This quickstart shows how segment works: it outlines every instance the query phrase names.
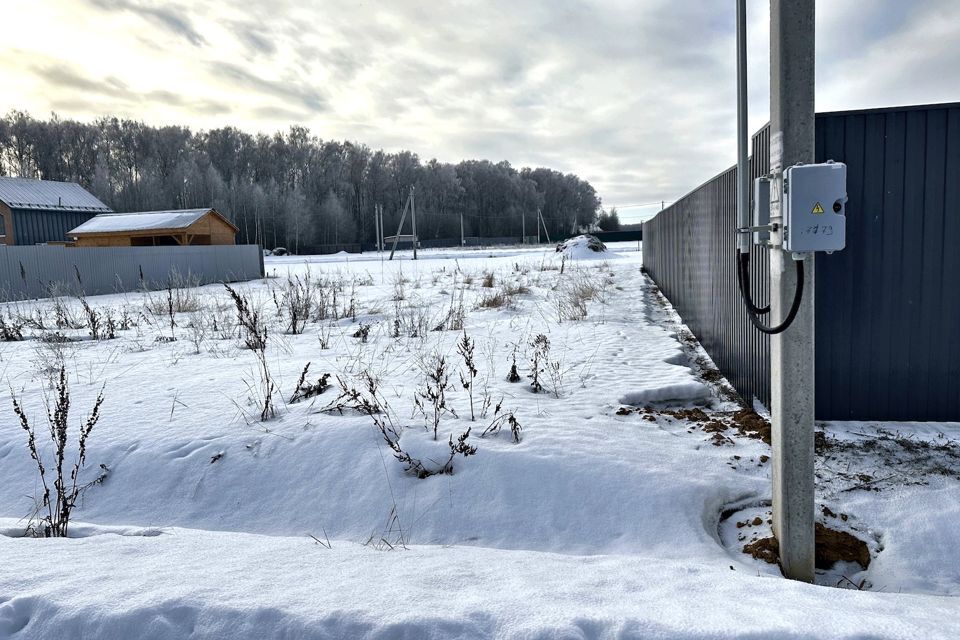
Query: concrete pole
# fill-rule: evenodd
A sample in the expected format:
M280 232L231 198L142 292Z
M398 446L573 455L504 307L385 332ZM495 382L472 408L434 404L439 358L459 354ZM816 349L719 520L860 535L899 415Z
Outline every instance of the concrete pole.
M749 185L750 181L748 159L748 104L747 81L747 35L746 0L737 0L737 7L737 98L738 102L737 121L737 228L742 229L751 226L749 210ZM742 254L750 253L751 234L737 232L737 250Z
M417 261L417 247L418 241L416 219L415 198L414 193L415 189L412 185L410 188L410 202L412 221L413 249L413 259Z
M783 571L788 578L810 582L814 580L814 528L815 506L814 445L814 321L815 279L813 254L803 256L805 276L803 299L796 319L786 331L771 338L771 371L773 474L773 530L778 540ZM793 256L782 249L782 217L783 169L794 164L814 162L815 78L815 0L771 0L770 66L771 72L770 97L771 124L770 165L774 178L771 187L771 222L778 230L771 233L770 267L771 273L771 324L780 324L789 308L796 288L796 270Z

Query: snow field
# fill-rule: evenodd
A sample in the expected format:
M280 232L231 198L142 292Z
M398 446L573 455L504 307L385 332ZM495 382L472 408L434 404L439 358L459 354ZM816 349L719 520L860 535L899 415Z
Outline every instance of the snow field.
M376 255L267 258L268 279L235 286L270 322L268 365L278 388L276 419L259 421L257 361L222 324L236 319L225 289L212 285L196 290L203 309L175 316L174 343L155 340L172 334L166 317L143 312L145 293L91 298L93 307L142 313L136 326L104 341L0 343L2 382L22 399L34 421L42 420L46 368L63 361L70 375L74 427L105 385L103 416L89 442L87 477L108 466L108 479L86 491L75 515L74 540L42 540L8 537L22 528L38 486L23 431L10 419L0 431L0 564L0 637L471 637L916 637L954 637L960 630L955 597L960 591L958 541L957 481L946 478L881 494L846 492L828 496L882 540L883 550L863 576L885 592L858 592L796 584L773 576L775 569L723 546L717 524L727 504L760 502L769 496L769 467L753 462L770 449L753 439L718 448L680 421L615 415L622 403L734 409L693 371L668 312L659 306L627 242L616 260L580 262L538 249L423 251L419 261L382 262ZM378 392L401 431L399 446L428 463L446 460L448 443L470 427L475 456L454 458L453 474L417 479L404 471L368 415L321 411L339 395L335 377L358 386L365 371L379 380ZM342 296L356 298L356 318L309 323L303 335L285 335L272 298L288 277L342 279ZM451 376L446 400L459 416L443 415L436 442L425 427L433 422L414 410L414 394L424 385L424 365L444 355ZM476 343L475 409L489 396L487 416L471 423L468 397L460 384L459 331L431 331L463 295L466 332ZM329 371L334 387L302 403L286 404L307 361L311 379ZM531 340L545 334L554 374L543 373L543 393L530 391ZM522 425L520 443L513 443L508 429L480 438L500 402ZM480 300L504 286L518 291L501 307L476 307ZM200 316L219 321L200 338L190 328ZM506 381L514 353L522 381ZM372 325L367 342L353 337L361 323ZM12 312L26 313L40 302L19 304ZM482 287L485 273L493 273L493 288ZM398 307L402 335L393 337Z

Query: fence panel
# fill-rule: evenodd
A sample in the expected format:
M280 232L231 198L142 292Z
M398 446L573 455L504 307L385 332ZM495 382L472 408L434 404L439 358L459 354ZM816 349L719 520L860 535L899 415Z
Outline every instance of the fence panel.
M262 277L261 250L255 245L187 247L84 248L40 245L0 247L0 300L18 300L45 297L55 293L98 295L148 288L153 289L166 287L172 274L188 277L200 283L245 281Z
M960 235L960 104L951 104L818 114L816 121L816 161L835 160L848 164L847 248L842 252L816 255L816 415L820 419L960 421ZM644 266L727 377L747 400L756 398L769 406L769 338L751 327L739 298L735 267L736 171L734 167L709 181L644 224ZM769 261L766 249L754 247L750 264L754 299L764 305L769 299ZM752 138L751 179L769 172L769 128L765 128Z

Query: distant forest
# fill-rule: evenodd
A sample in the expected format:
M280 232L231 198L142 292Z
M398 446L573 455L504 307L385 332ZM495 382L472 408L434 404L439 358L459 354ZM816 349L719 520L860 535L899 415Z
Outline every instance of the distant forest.
M359 143L322 140L303 127L294 126L284 133L252 135L231 127L195 132L180 126L153 127L139 121L105 117L89 123L61 119L55 114L48 120L39 120L16 110L0 119L0 174L79 183L117 212L191 208L212 206L231 219L240 229L238 241L270 247L284 246L296 251L309 246L374 242L374 205L383 205L386 235L394 234L410 186L414 186L420 239L459 238L462 213L466 236L521 236L524 217L527 235L536 235L536 211L540 209L551 238L560 238L603 222L604 228L618 224L615 212L604 213L594 187L577 176L545 168L515 168L505 161L466 160L454 165L432 159L425 163L412 151L389 153Z

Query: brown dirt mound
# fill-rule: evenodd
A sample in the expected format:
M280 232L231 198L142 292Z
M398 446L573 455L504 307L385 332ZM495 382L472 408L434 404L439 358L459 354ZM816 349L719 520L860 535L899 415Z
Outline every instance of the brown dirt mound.
M735 413L733 417L734 423L741 434L755 439L759 439L767 444L771 444L771 427L769 422L751 409L744 409Z
M869 566L871 558L868 546L864 541L847 532L833 530L817 522L815 526L815 566L819 569L829 569L837 562L841 561L858 563L866 570ZM777 564L779 560L779 544L775 537L766 537L743 546L743 552L771 564Z
M869 566L871 558L868 546L864 541L847 532L835 531L817 522L815 531L816 549L816 567L823 569L831 568L837 561L854 562L860 564L865 570Z
M748 544L743 547L743 552L753 557L764 561L770 564L778 564L779 560L779 548L778 541L773 537L762 538Z

